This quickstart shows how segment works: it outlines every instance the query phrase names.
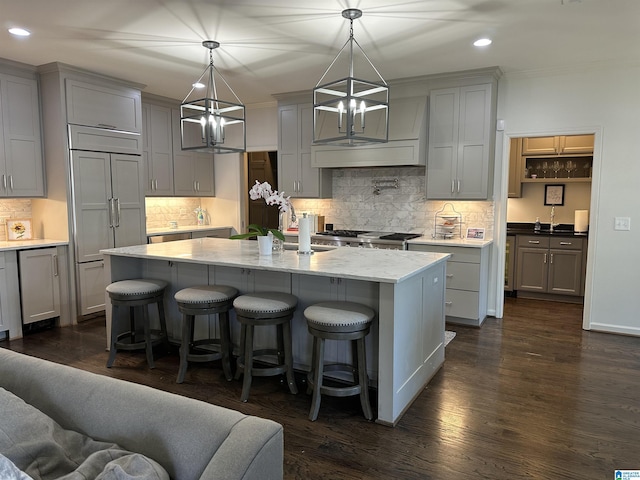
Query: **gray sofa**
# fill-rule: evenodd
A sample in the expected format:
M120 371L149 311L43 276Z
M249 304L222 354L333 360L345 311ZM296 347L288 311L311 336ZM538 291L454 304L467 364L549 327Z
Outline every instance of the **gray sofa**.
M57 364L0 348L0 387L16 395L51 418L65 429L80 433L97 440L113 442L126 450L139 453L156 461L165 469L172 479L186 480L207 479L283 479L283 430L281 425L269 420L245 415L235 411L143 386Z

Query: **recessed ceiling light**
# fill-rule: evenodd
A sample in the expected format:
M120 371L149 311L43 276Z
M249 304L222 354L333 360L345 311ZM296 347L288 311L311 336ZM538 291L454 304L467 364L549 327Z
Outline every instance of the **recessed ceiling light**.
M32 33L27 30L19 27L13 27L8 29L9 33L16 36L28 36Z
M492 40L487 38L483 38L476 40L473 44L474 46L481 47L487 46L491 44L492 42Z

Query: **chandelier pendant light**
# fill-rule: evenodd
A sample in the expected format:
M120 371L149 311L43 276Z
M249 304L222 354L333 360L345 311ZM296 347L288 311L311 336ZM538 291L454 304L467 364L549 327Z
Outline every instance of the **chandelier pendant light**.
M203 46L209 50L209 64L183 101L180 108L181 116L181 132L182 150L191 150L200 152L224 154L242 152L246 149L245 107L221 74L215 67L213 61L213 50L221 46L217 41L207 40L202 42ZM223 93L227 95L224 101ZM220 80L217 84L216 77Z
M342 11L342 16L350 21L350 36L313 89L313 141L315 145L340 145L353 146L376 143L384 143L388 141L389 99L389 87L353 36L353 21L363 16L360 9L347 9ZM374 80L365 80L355 76L355 62L354 48L365 61L365 65L378 77ZM348 52L348 76L343 76L331 81L325 80L330 72L335 72L338 61L344 52Z

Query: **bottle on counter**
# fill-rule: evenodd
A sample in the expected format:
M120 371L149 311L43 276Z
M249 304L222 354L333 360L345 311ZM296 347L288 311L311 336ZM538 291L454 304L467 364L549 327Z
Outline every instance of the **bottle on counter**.
M540 232L541 230L541 225L539 217L536 217L536 219L534 227L534 231L536 232Z

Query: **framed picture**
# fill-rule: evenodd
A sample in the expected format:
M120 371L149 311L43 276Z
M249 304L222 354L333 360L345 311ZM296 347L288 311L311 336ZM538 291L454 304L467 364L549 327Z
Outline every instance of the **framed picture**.
M32 239L32 233L31 220L27 219L7 219L6 222L7 236L7 240L9 241L28 240Z
M466 239L471 240L483 240L484 238L485 233L485 229L483 228L468 228L466 234Z
M565 184L549 184L545 186L545 196L544 205L564 205L564 198Z

